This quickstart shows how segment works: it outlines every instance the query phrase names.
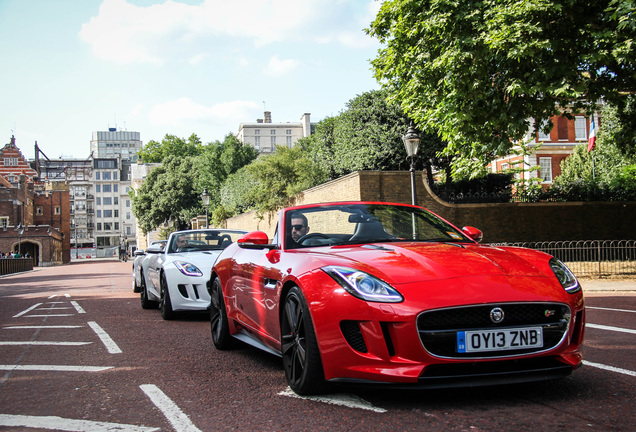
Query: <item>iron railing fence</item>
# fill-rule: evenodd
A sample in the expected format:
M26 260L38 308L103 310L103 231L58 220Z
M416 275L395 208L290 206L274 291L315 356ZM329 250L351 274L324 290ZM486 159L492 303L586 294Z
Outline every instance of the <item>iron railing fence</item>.
M577 277L603 277L636 275L636 240L588 240L584 241L560 241L538 242L508 243L493 243L494 246L517 246L540 250L554 256L566 264Z
M24 271L33 270L33 258L5 258L0 260L0 275L5 275Z

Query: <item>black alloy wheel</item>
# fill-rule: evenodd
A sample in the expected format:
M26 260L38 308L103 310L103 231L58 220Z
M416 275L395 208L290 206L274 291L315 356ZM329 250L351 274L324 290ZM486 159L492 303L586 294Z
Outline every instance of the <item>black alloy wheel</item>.
M141 276L141 282L140 295L141 305L142 309L156 309L158 305L156 301L153 301L148 298L147 287L146 288L145 278L142 271Z
M328 390L329 386L325 379L319 351L309 310L299 288L294 286L287 294L283 303L283 309L281 318L282 356L285 374L289 385L298 395L309 395L323 393Z
M161 293L160 307L161 315L164 320L170 320L174 318L175 314L172 308L170 296L167 282L166 278L165 273L162 273L160 281Z
M225 306L220 280L215 277L210 292L211 300L210 309L211 333L213 342L216 348L220 350L226 350L232 348L234 339L230 334L227 313Z

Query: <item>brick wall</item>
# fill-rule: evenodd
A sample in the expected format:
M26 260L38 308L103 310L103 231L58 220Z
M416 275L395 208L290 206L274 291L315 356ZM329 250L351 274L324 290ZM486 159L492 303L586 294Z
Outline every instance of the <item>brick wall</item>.
M418 204L432 211L460 228L467 225L475 226L484 232L484 242L512 242L578 240L636 240L636 202L592 202L536 203L474 204L450 204L441 200L430 191L422 172L418 172L416 184ZM359 171L305 191L295 198L295 205L336 201L361 200L411 203L410 173L406 171ZM271 239L278 221L276 213L268 214L260 221L253 211L227 220L224 225L228 228L265 231Z

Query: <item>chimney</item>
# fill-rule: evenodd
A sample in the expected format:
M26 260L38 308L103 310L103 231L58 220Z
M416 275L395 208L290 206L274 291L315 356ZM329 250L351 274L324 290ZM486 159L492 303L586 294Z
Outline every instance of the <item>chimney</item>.
M311 130L310 113L304 113L302 117L301 116L301 121L303 128L303 137L307 137L311 135Z
M269 111L265 111L264 114L264 123L272 123L271 112Z

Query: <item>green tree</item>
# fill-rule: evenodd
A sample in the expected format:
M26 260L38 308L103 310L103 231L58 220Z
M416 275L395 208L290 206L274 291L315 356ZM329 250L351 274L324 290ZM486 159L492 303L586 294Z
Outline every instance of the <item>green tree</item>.
M401 137L406 133L410 121L398 104L388 102L388 92L384 90L376 90L361 94L348 102L345 110L338 115L324 120L317 125L315 133L309 137L301 139L299 143L310 157L333 179L358 170L405 170L410 166ZM416 164L417 169L427 168L427 173L431 174L431 165L443 168L449 167L449 158L439 156L445 145L437 135L419 131L421 142Z
M197 158L196 169L200 174L195 187L201 192L205 187L211 195L210 205L212 209L221 204L221 197L220 193L222 185L229 176L250 163L258 157L258 151L253 147L249 145L244 145L231 133L226 136L222 142L218 141L209 144L205 146L201 155Z
M144 163L161 163L167 157L171 155L183 157L190 156L197 156L201 154L203 150L203 146L200 140L196 134L192 134L187 140L167 133L160 143L153 140L149 141L137 154Z
M422 130L437 130L448 145L445 153L473 160L487 154L506 155L515 141L521 140L530 128L535 128L567 108L566 114L596 111L596 102L602 98L616 106L619 123L616 145L625 153L635 154L636 108L633 95L636 90L636 49L632 46L636 32L633 0L549 0L537 1L515 0L386 0L367 32L385 44L372 63L377 78ZM548 121L545 129L553 127Z
M174 222L180 227L187 227L190 223L190 219L204 211L200 197L201 191L194 186L197 182L198 173L196 169L196 159L192 157L185 157L169 156L163 161L163 165L150 171L144 182L133 198L133 211L143 232L151 231L163 223L170 220Z

